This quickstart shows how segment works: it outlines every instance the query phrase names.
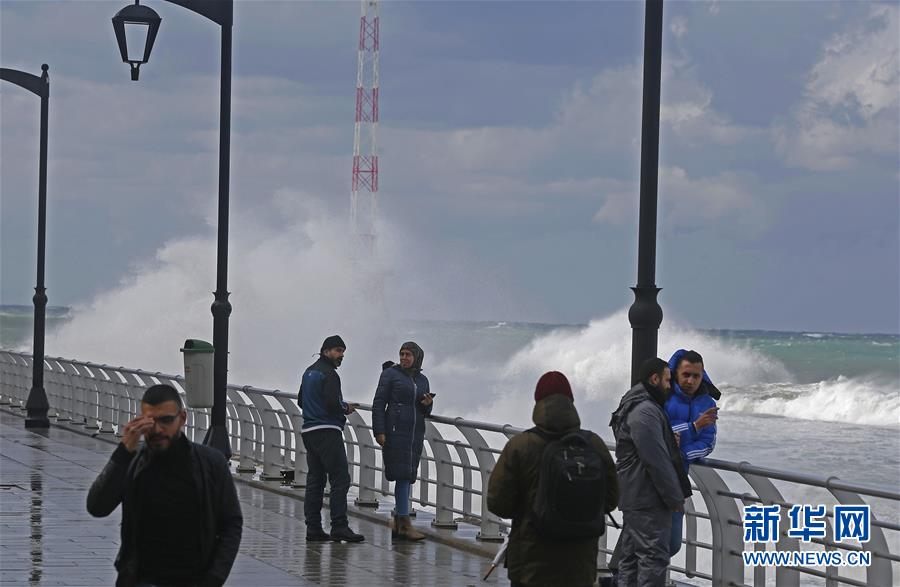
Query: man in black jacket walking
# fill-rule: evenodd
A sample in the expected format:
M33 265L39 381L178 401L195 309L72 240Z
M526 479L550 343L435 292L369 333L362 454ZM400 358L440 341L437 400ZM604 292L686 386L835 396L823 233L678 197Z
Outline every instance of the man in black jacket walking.
M177 390L168 385L153 385L146 390L141 401L141 415L133 419L124 426L121 442L89 490L87 501L88 512L95 517L106 517L122 503L121 543L115 566L118 572L117 587L129 587L141 585L222 586L227 579L240 546L243 518L229 466L221 451L191 442L181 433L187 416ZM142 435L146 443L139 443Z

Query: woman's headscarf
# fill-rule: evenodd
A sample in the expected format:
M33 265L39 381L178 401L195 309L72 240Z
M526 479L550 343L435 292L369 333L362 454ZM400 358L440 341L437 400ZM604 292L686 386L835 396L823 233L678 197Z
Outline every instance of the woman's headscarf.
M408 350L413 354L414 358L413 364L409 370L416 373L421 371L424 357L424 351L414 341L408 341L401 344L400 350Z

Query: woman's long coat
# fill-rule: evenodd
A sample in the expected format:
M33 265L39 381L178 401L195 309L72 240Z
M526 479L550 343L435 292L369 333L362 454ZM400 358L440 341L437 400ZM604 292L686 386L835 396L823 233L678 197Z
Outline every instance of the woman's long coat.
M422 451L425 429L425 416L430 415L433 405L424 406L420 403L430 389L427 377L419 371L408 371L396 365L383 371L379 380L373 403L373 431L375 435L385 434L387 440L382 448L384 469L386 478L391 481L406 480L413 482L417 479L418 466Z

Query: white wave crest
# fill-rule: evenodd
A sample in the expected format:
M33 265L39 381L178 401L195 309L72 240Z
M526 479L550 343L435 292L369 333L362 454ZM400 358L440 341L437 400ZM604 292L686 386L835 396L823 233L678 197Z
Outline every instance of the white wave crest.
M542 373L553 370L562 371L570 379L577 403L589 401L594 425L605 419L629 386L631 362L631 330L627 316L627 309L604 318L593 320L585 327L574 331L570 328L558 330L537 338L509 359L496 376L497 390L493 401L475 412L473 416L491 420L527 423L533 406L529 393ZM660 330L659 357L666 359L678 348L694 349L702 354L712 379L718 385L742 385L762 381L783 381L789 377L783 365L743 344L730 341L669 321Z
M373 373L384 359L373 350L384 347L381 339L388 332L383 305L360 302L359 283L350 267L345 227L324 214L305 194L284 190L256 210L240 210L230 236L229 283L233 308L229 324L229 381L289 390L296 389L300 372L313 361L323 338L339 332L348 342L348 360L371 361ZM167 241L157 252L154 259L142 263L116 287L75 310L73 319L48 338L47 353L53 355L178 374L184 370L179 348L187 337L212 341L211 293L216 279L215 235ZM276 220L265 216L274 212L283 216Z
M747 389L733 388L724 389L721 407L723 411L744 412L810 420L837 422L875 426L900 427L900 390L884 381L868 378L850 378L841 376L837 378L806 385L784 383L756 386Z
M363 265L352 262L346 223L335 219L313 195L283 188L270 197L232 205L229 265L232 312L229 323L229 382L293 391L326 336L338 333L348 342L347 355L341 370L345 396L367 402L374 390L383 360L396 358L400 343L399 328L390 315L463 314L475 307L486 312L515 303L491 288L491 280L479 275L483 268L425 244L410 242L409 232L384 220L379 224L379 258ZM215 231L210 229L204 237L174 239L161 246L153 259L138 264L117 286L75 309L72 320L47 337L47 355L177 374L184 370L179 348L188 337L212 341L211 291L216 281ZM436 364L434 353L426 349L426 368ZM454 272L465 266L465 280Z

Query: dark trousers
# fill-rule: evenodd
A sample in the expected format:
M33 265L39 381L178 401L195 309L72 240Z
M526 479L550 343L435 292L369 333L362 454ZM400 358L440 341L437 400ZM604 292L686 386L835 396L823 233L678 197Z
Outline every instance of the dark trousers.
M682 544L683 528L684 512L672 512L672 524L669 550L670 558L680 551ZM621 546L622 542L621 533L609 561L607 568L612 571L617 572L621 555Z
M671 536L672 512L664 508L639 510L631 510L623 512L623 528L620 541L621 549L621 556L618 567L618 579L617 583L619 587L664 587L666 578L666 573L670 558L669 551Z
M334 429L320 429L302 434L302 440L307 452L308 471L304 502L305 523L308 528L320 528L324 493L326 481L330 484L330 509L332 529L348 526L347 511L347 495L351 482L342 431Z
M669 550L670 558L680 551L682 545L684 512L672 512L672 524Z

